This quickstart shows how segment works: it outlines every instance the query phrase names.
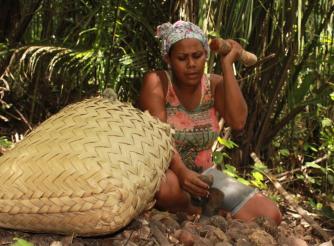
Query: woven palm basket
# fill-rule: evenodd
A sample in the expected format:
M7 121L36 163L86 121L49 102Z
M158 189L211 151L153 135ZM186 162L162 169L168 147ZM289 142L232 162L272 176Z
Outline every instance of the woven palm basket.
M108 234L116 231L127 225L132 219L151 205L162 178L169 164L173 151L169 126L127 104L102 98L93 98L68 106L44 122L11 150L6 152L0 159L0 227L39 232L49 232L65 234L73 233L84 236Z

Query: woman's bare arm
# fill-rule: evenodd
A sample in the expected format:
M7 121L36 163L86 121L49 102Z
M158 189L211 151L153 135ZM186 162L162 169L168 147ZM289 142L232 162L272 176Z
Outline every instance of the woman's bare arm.
M216 75L212 76L215 89L215 106L222 116L228 125L232 128L238 130L243 129L246 122L248 112L247 105L244 98L238 83L234 75L233 70L233 63L237 58L241 51L241 47L238 43L230 41L232 44L232 49L226 56L222 56L220 61L223 73L223 77Z

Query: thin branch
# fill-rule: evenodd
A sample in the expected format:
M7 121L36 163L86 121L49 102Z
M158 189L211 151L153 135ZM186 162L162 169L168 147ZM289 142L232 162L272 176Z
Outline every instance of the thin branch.
M291 175L297 172L302 172L306 169L308 168L306 166L302 166L298 168L297 168L281 173L280 173L276 175L275 176L276 179L280 179L288 175ZM317 164L323 161L328 159L330 155L326 154L325 155L313 161L312 162L316 164Z
M278 191L291 206L303 217L305 221L309 223L311 227L312 227L322 236L325 241L329 241L331 238L329 234L321 228L319 224L310 216L307 213L307 211L297 204L293 198L282 186L277 180L274 176L269 173L265 172L262 173L272 182L274 186ZM255 163L262 163L262 162L254 152L250 154Z
M28 126L29 130L33 130L33 128L26 118L24 116L18 109L14 107L15 112L19 115L23 122Z

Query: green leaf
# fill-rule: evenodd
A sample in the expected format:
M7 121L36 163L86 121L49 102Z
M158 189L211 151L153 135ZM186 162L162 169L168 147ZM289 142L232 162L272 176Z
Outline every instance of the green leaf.
M249 184L250 186L250 182L247 180L241 177L237 178L238 181L243 184L248 186Z
M306 162L305 166L307 167L311 167L321 169L322 167L314 162Z
M321 121L322 127L328 127L332 126L333 122L332 120L328 118L325 118Z
M258 162L254 163L253 169L261 172L264 172L268 169L266 165L261 162Z
M2 136L0 138L0 147L9 148L12 146L12 142L9 141L6 137Z
M316 209L319 210L321 210L323 208L323 204L319 202L316 204Z
M231 165L227 164L228 165L225 165L226 170L228 170L234 173L237 173L236 167L235 167Z
M290 155L290 151L287 149L280 149L279 152L280 155L285 156L285 157Z
M334 93L333 91L330 95L331 100L333 100L334 102Z
M332 168L328 167L327 167L324 169L328 172L330 172L334 173L334 170Z
M267 186L263 183L261 181L253 180L251 182L254 186L259 188L260 189L267 189Z
M224 157L223 153L219 152L214 152L213 155L213 159L214 163L218 165L222 165L224 161Z
M318 152L318 149L307 143L305 144L304 144L303 148L305 151L310 150L314 152Z
M119 8L119 10L123 11L127 11L125 10L127 9L122 6L117 7Z
M228 175L232 177L237 177L238 175L237 176L237 171L235 167L231 165L227 164L225 166L224 173L226 173Z
M209 38L216 38L221 36L220 33L214 31L210 31L208 34Z
M305 175L306 181L313 184L317 181L312 177L308 175Z
M305 178L305 176L301 174L296 174L297 179L302 180L306 179Z
M231 177L235 177L238 176L234 173L228 170L224 170L224 173Z
M252 172L252 176L253 176L255 180L259 181L263 181L264 180L264 176L259 172L255 171L256 172Z
M16 242L10 245L13 246L33 246L35 245L23 239L18 238L14 238L14 239Z
M228 148L231 149L235 147L238 147L238 145L232 141L230 140L225 139L220 137L217 138L217 139L220 144L223 145Z

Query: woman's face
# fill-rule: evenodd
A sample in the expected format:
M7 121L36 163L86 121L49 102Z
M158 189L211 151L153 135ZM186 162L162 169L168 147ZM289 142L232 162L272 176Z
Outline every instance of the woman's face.
M203 75L207 56L207 53L202 44L199 40L191 38L187 39L184 39L177 42L172 46L168 57L167 56L167 61L170 65L173 73L174 78L177 80L176 83L181 83L185 85L195 85L199 83Z

